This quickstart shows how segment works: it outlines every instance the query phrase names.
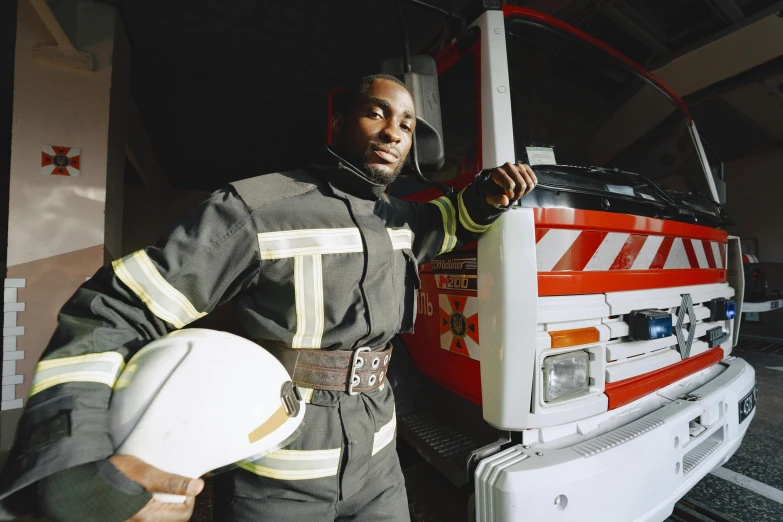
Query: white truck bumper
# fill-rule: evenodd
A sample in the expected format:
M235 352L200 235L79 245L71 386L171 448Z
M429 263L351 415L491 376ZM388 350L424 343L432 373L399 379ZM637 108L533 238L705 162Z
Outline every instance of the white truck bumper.
M605 522L662 521L673 511L674 504L710 471L727 461L738 448L755 413L755 409L740 423L739 402L755 389L755 371L744 360L734 358L723 373L692 392L702 397L697 401L677 400L626 425L570 447L559 449L538 450L534 447L514 446L481 461L475 472L476 521L584 521L600 520ZM695 419L707 429L694 438L689 434L689 423Z

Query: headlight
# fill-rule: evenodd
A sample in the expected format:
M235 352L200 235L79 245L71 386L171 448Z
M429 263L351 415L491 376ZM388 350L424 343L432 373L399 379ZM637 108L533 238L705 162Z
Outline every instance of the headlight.
M543 363L544 381L544 402L549 402L556 399L587 390L589 386L589 353L585 351L576 351L545 358Z

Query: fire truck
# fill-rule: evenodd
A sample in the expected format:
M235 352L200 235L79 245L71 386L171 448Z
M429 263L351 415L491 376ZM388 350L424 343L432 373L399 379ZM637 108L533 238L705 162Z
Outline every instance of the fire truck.
M414 100L421 112L440 110L434 126L442 138L442 167L427 180L440 186L428 188L404 177L389 189L400 198L430 201L446 190L464 188L480 170L517 161L531 164L539 180L537 188L502 216L478 241L421 266L415 332L396 340L395 361L388 377L395 387L399 435L471 497L470 517L482 521L659 521L668 518L676 502L710 471L727 461L737 449L755 413L756 389L754 369L731 352L738 340L744 282L739 240L724 229L733 219L719 203L708 160L688 108L678 96L647 71L598 40L558 20L532 10L506 5L484 11L464 33L436 53L437 91ZM428 154L423 138L419 137L419 160Z

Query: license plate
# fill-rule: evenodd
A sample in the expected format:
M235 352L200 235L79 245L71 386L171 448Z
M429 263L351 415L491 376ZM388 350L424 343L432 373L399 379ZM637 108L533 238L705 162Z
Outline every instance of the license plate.
M756 405L757 397L757 387L754 385L753 389L744 397L739 401L739 422L740 424L751 414L754 409Z

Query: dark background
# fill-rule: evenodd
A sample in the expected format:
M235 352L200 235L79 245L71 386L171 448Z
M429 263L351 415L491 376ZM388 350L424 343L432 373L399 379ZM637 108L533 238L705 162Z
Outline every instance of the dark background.
M350 78L377 71L382 60L399 54L400 39L393 0L202 0L196 1L102 0L120 9L133 46L131 90L164 168L175 187L210 190L235 180L300 164L325 137L327 124L326 99L331 89L345 85ZM517 0L513 3L554 15L594 35L651 70L691 50L783 8L783 1L769 0ZM783 60L779 59L687 98L703 137L718 145L726 161L783 145L753 121L721 101L720 93L783 70ZM413 53L437 50L446 26L444 18L406 3L404 7ZM462 12L471 22L484 10L480 0L429 0L441 8ZM128 179L133 183L134 174L129 166Z

